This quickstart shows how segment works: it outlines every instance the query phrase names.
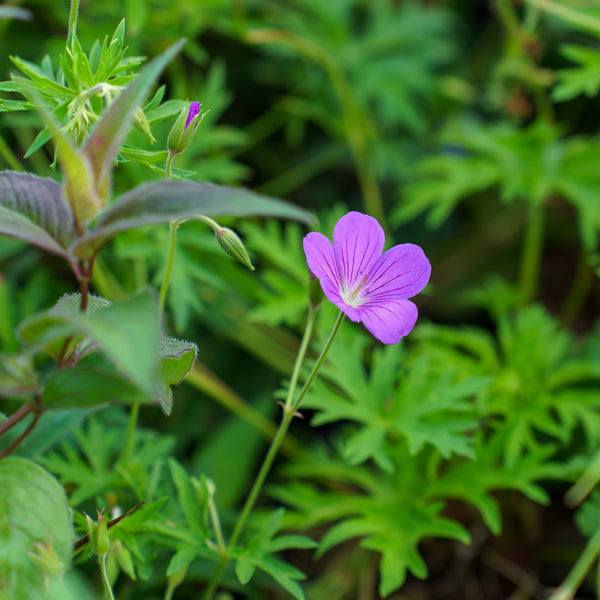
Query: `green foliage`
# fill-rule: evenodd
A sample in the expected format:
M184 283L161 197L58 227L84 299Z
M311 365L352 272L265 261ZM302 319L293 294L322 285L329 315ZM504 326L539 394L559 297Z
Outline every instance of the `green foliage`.
M260 528L248 541L244 549L233 549L232 554L236 561L235 568L236 574L242 585L247 584L253 576L257 568L268 574L296 599L301 600L305 598L303 591L296 581L305 577L301 571L272 556L277 552L294 548L313 548L317 545L312 539L301 535L282 535L275 537L280 527L284 513L283 508L275 511L262 523Z
M594 248L600 226L600 213L596 200L600 185L598 173L589 167L589 158L598 152L598 142L595 138L577 137L566 139L561 137L557 128L540 122L527 127L517 127L505 124L493 126L470 122L447 128L441 137L441 142L447 145L446 151L422 161L419 167L420 177L407 188L403 203L399 205L394 215L397 222L404 222L427 211L429 224L436 227L445 222L458 204L468 197L495 188L500 201L510 203L520 200L534 205L543 205L552 194L561 194L577 211L581 238L588 249Z
M542 444L550 446L549 439L566 445L570 442L574 433L583 430L589 449L594 448L600 439L597 396L594 391L600 377L600 371L597 361L574 353L572 349L573 341L569 333L563 329L541 307L533 306L512 317L507 316L500 319L496 340L486 332L473 329L462 329L438 327L422 327L418 336L422 344L419 352L433 359L435 364L440 365L450 362L461 366L461 371L472 376L491 377L491 383L478 398L477 410L481 418L485 418L492 429L503 431L505 460L514 467L522 458Z
M70 567L73 527L64 490L57 480L35 463L21 458L9 457L0 462L0 485L2 492L0 503L0 597L7 600L24 594L31 599L59 598L64 588L60 583L61 574Z
M477 425L471 397L482 392L489 382L485 377L465 378L448 364L442 372L426 357L408 364L400 345L374 350L371 357L369 373L365 371L364 360L367 339L363 336L346 336L342 335L342 342L331 353L330 365L322 370L327 383L316 383L303 406L319 410L311 422L316 426L340 421L349 421L357 424L356 430L345 435L344 455L350 464L360 464L371 458L382 470L393 472L394 465L390 455L390 439L394 445L403 439L411 455L416 455L427 445L432 445L445 459L454 454L472 457L473 453L468 433Z
M595 97L600 90L600 53L596 50L579 46L571 45L566 45L562 47L562 54L571 61L578 65L574 68L558 70L559 81L553 91L553 97L558 102L562 102L570 100L584 93L587 97Z
M566 500L581 499L598 483L600 328L594 326L600 205L597 126L598 54L586 33L598 31L596 9L570 3L503 0L476 14L459 4L352 0L224 3L189 0L82 3L77 29L64 36L66 6L31 0L32 22L0 21L11 80L0 83L0 158L10 170L0 172L0 437L0 597L97 598L84 515L105 510L109 523L108 571L117 596L195 598L212 586L250 599L282 594L339 600L397 594L409 575L429 577L429 556L437 557L426 592L434 597L459 567L452 546L477 538L476 555L510 557L527 540L532 570L561 578L569 559L541 565L547 555L566 556L562 551L534 549L538 504L548 505L574 480ZM320 374L282 446L280 461L268 476L270 498L259 497L244 530L239 514L274 426L263 416L280 414L273 389L291 370L307 315L307 271L301 240L317 206L328 237L337 219L351 209L390 217L397 230L385 223L387 243L421 243L434 268L428 295L417 298L419 325L406 341L395 347L376 346L360 324L345 323ZM191 144L175 161L170 182L164 178L169 130L178 114L194 100L208 111ZM257 272L248 272L223 255L206 223L208 216L240 232ZM320 351L335 318L333 307L322 300L307 354L309 366ZM574 518L591 545L598 534L596 491ZM165 306L147 288L167 286L167 223L180 224ZM68 505L80 538L75 565L71 566L72 533ZM21 18L23 10L2 7L0 17ZM289 195L298 207L261 194ZM502 541L480 535L483 524ZM306 568L306 552L316 548L313 564ZM213 575L227 562L220 585ZM260 194L239 187L243 178Z

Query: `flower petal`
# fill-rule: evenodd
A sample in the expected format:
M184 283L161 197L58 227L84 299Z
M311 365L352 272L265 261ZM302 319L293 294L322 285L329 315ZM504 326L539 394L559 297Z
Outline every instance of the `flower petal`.
M316 232L311 232L304 237L303 242L303 246L309 269L322 283L324 279L332 283L339 288L340 282L332 245L330 241L323 234Z
M419 246L407 243L392 247L383 254L372 268L365 283L367 303L374 301L393 299L409 298L420 292L428 282L431 272L431 266L423 251Z
M334 229L333 240L334 254L341 284L347 289L352 288L365 277L382 254L385 240L384 231L375 218L358 212L349 212L338 221Z
M359 320L358 316L352 308L347 306L343 301L340 294L340 283L337 268L334 257L332 244L325 236L317 232L312 232L305 236L303 240L303 245L309 269L313 275L318 278L324 293L328 300L346 313L355 322ZM354 312L352 315L347 312L348 307Z
M385 344L396 344L413 329L417 319L418 313L416 305L410 301L405 299L393 299L361 306L358 310L362 322L371 334Z

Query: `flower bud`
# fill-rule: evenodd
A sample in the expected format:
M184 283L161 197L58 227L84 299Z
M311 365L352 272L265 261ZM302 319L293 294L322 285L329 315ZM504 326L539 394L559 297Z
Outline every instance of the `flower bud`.
M98 556L103 556L108 553L110 546L108 528L105 510L103 508L102 511L97 513L98 517L98 521L94 522L87 514L86 517L89 540L91 550Z
M51 576L61 576L65 569L65 566L57 555L50 541L46 541L45 543L35 543L36 553L28 553L29 557L42 568L43 572Z
M182 153L190 144L195 134L197 128L206 113L200 111L201 102L194 101L182 109L169 134L167 142L168 151L174 155Z
M152 134L150 124L145 114L142 109L138 107L135 112L135 123L138 128L149 138L150 143L154 143L156 140Z
M319 280L315 276L311 274L308 285L308 296L309 302L312 308L318 307L324 298L324 294Z
M218 243L225 252L252 271L256 269L252 264L247 251L243 243L237 234L232 230L226 227L220 227L215 233Z

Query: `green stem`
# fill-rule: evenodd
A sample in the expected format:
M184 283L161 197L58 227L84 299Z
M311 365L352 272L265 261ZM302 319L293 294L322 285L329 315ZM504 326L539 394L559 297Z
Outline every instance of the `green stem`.
M125 441L119 462L124 465L128 463L133 447L134 440L140 409L140 404L138 403L132 405L129 418Z
M24 170L22 166L17 158L11 149L2 136L0 136L0 154L4 159L10 168L16 171L22 171Z
M337 95L341 106L341 118L344 129L345 138L350 150L355 167L366 211L377 219L385 227L385 217L380 188L370 158L368 148L368 119L366 114L357 103L354 91L341 65L334 56L327 52L324 48L304 37L291 32L278 29L262 29L249 32L246 39L252 43L270 43L274 42L286 44L313 60L325 70L331 82L334 91Z
M103 554L105 555L98 556L98 561L101 573L101 575L105 591L106 597L109 600L115 600L108 576L106 564L106 560L107 554Z
M345 315L340 312L329 337L306 382L295 401L291 400L293 391L289 391L284 408L280 425L265 457L230 538L227 548L232 549L237 542L248 520L268 475L291 422L302 401L315 379L340 329ZM229 557L223 556L205 592L202 600L212 600ZM293 370L290 388L294 388L300 372L300 365L302 361L297 360ZM316 311L310 310L306 328L312 330ZM299 356L306 351L308 345L306 331L299 352Z
M175 590L178 586L178 583L173 582L169 581L166 591L165 590L164 600L172 600L173 595Z
M529 304L535 297L537 290L539 280L544 240L545 220L545 213L543 205L531 205L529 218L527 223L523 248L521 259L519 294L519 300L521 307Z
M78 13L79 11L79 0L71 0L68 29L68 38L70 38L72 34L76 33Z
M218 402L224 408L239 417L263 435L269 442L276 434L276 425L264 416L224 383L203 365L197 362L185 378L185 382L200 390L206 395ZM284 441L281 451L289 457L300 454L303 448L301 444L289 435Z
M577 590L597 559L600 552L600 529L589 541L586 547L577 561L561 585L548 600L570 600L574 597Z
M176 154L171 152L168 152L168 153L165 165L165 174L168 179L172 179L172 167Z
M219 550L224 553L226 552L226 544L223 535L220 521L216 505L212 493L208 500L209 514L213 530L214 530Z
M295 413L299 408L304 398L312 385L332 345L339 332L345 316L343 312L340 312L335 323L332 331L320 355L311 372L292 407L292 412Z
M524 0L526 3L534 6L565 21L569 24L595 34L600 33L600 19L584 13L558 2L551 0Z
M292 403L301 367L303 363L313 331L316 314L316 308L311 302L309 305L309 310L306 324L303 336L291 375L289 387L284 406L285 410L289 411Z
M586 253L582 251L579 256L575 274L572 285L560 311L559 315L561 323L565 326L570 325L581 309L590 291L594 276L592 268L589 266Z
M168 249L167 262L164 275L159 294L159 302L158 306L159 310L159 319L162 319L166 298L168 288L172 270L173 262L176 246L176 234L179 222L174 220L169 223L169 232Z

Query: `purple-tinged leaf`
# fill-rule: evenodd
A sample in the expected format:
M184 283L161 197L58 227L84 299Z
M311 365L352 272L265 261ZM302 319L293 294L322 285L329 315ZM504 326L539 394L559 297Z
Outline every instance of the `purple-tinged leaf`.
M119 198L114 205L101 216L94 229L75 242L70 250L75 257L88 258L98 251L102 246L119 233L132 229L155 224L165 223L175 219L192 219L199 215L214 217L225 216L262 216L291 219L311 224L315 220L308 212L283 201L259 195L245 189L194 182L184 181L163 180L139 186Z
M110 192L110 173L118 150L130 128L136 110L144 100L152 86L164 68L173 58L186 41L181 39L145 66L119 95L99 121L91 132L83 148L83 153L91 162L97 189L105 202Z
M29 174L10 171L0 172L0 233L21 239L61 256L66 256L66 249L76 236L74 221L71 210L63 195L61 185L48 178L42 178Z

